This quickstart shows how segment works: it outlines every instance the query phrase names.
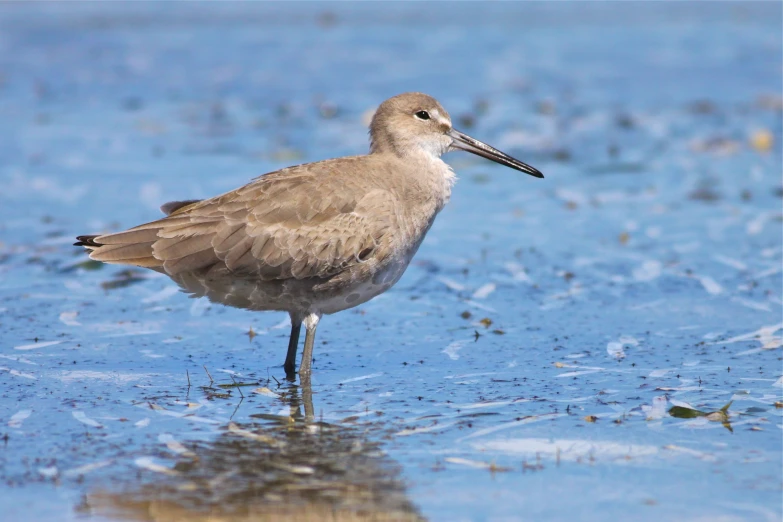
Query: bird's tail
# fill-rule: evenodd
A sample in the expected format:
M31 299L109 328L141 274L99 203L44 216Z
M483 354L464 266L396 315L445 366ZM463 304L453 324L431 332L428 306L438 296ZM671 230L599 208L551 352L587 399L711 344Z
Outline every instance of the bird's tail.
M77 241L73 246L82 246L89 250L102 246L102 245L94 241L99 235L82 235L76 237Z
M99 235L85 235L77 236L75 246L81 246L88 250L91 259L102 262L116 264L133 265L148 268L157 268L162 266L162 261L154 257L152 245L158 239L157 235L158 227L145 228L143 226L118 233Z

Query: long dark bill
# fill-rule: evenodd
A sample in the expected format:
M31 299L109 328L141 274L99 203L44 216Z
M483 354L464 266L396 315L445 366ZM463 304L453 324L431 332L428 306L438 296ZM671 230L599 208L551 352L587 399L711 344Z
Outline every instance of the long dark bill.
M544 178L543 174L538 170L502 152L487 144L473 138L455 129L451 129L447 134L454 139L451 147L469 152L538 178Z

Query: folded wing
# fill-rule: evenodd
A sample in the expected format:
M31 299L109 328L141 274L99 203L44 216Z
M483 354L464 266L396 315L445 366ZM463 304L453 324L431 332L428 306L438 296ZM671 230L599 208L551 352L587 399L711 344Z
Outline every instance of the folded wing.
M91 258L104 262L134 265L162 270L171 275L188 271L226 268L233 272L266 280L291 278L328 277L338 274L356 264L384 255L384 241L396 218L394 196L382 187L364 184L361 188L340 172L340 162L352 160L344 159L286 169L266 175L239 189L211 199L186 204L174 210L168 217L118 233L92 237L84 245L92 250Z

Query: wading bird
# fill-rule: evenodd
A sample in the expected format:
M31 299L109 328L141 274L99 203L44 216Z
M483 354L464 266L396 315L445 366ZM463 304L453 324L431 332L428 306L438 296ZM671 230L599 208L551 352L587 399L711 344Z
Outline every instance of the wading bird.
M422 93L406 93L388 99L379 106L370 125L371 149L367 155L338 158L286 168L260 176L243 187L209 199L171 202L160 207L167 217L117 233L79 236L76 245L87 248L93 260L149 268L168 275L189 294L227 305L252 310L287 311L291 318L291 330L284 370L293 379L301 325L305 324L306 334L299 374L302 379L310 376L315 333L320 317L360 305L387 290L400 279L441 209L448 202L455 177L452 169L439 157L450 150L464 150L541 179L543 175L536 169L453 128L449 115L436 99Z

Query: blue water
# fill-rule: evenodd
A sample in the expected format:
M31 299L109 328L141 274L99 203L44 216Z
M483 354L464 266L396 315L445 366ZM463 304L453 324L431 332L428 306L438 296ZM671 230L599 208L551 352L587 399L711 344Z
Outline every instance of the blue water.
M5 4L0 7L0 479L0 520L165 520L198 518L208 508L220 520L261 520L259 513L303 505L316 520L321 507L434 520L780 520L783 516L782 214L781 209L782 17L779 3L557 3L476 4ZM214 196L275 168L367 150L366 122L378 102L411 89L440 99L458 128L539 168L547 177L540 181L459 152L446 157L461 179L408 271L395 288L365 305L322 320L316 347L312 392L313 423L302 420L308 391L280 383L288 329L285 315L252 313L186 298L164 275L88 263L72 242L77 234L124 228L157 218L163 201ZM711 417L674 418L671 407L693 408ZM237 381L259 383L241 388L219 388ZM726 417L713 413L730 402Z

